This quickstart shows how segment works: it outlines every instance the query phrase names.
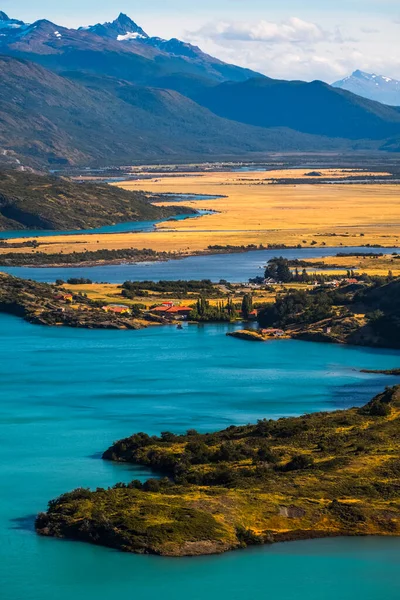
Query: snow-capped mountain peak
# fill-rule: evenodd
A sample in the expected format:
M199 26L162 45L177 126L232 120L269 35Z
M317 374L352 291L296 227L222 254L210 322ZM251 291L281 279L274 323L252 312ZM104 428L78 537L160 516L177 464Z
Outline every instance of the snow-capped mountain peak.
M349 91L363 97L377 101L386 104L396 106L400 106L400 81L393 78L373 73L369 73L359 70L355 70L352 75L334 83L333 86Z
M100 36L114 39L118 41L127 41L131 40L144 39L149 37L146 32L129 17L121 12L117 19L112 22L102 23L104 24L99 23L95 25L83 28L85 30Z

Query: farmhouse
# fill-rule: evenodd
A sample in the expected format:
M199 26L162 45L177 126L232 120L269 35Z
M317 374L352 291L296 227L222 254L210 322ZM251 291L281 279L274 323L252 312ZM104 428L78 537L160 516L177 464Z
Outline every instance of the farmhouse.
M73 300L73 295L70 293L61 293L54 296L54 298L55 300L67 302L72 302Z
M129 314L130 312L130 308L124 305L114 305L110 304L112 305L106 305L101 308L106 312L111 312L117 314Z
M150 310L154 312L167 316L178 316L187 317L193 309L187 306L175 305L171 302L167 302Z

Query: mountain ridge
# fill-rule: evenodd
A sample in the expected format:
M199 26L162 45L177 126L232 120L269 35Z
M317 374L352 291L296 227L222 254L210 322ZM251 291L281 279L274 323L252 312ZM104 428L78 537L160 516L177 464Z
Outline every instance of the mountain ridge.
M264 129L224 120L176 91L136 85L119 79L80 73L80 83L52 72L35 63L0 54L0 82L3 92L0 102L0 152L12 152L25 164L36 167L94 165L121 165L143 160L158 160L164 157L207 159L211 156L242 156L246 154L290 149L294 151L312 148L316 150L324 148L339 149L339 143L316 136L309 136L285 129Z
M346 90L366 98L373 100L392 106L400 107L400 81L390 77L364 72L360 70L356 70L351 75L333 83L332 86L338 88Z
M400 111L317 81L310 82L276 80L225 62L204 53L201 49L176 39L151 38L139 25L122 13L112 22L79 29L68 29L43 19L32 24L16 23L3 12L4 35L0 36L0 82L4 91L0 101L0 156L12 156L30 166L69 165L114 165L146 160L222 157L292 151L347 150L351 149L399 151Z
M267 78L255 78L242 82L226 82L202 91L193 96L196 101L221 117L261 127L288 127L305 133L352 139L384 139L400 133L400 113L391 107L357 96L349 92L332 87L321 81L310 82L274 80ZM230 102L229 98L234 98L236 102Z

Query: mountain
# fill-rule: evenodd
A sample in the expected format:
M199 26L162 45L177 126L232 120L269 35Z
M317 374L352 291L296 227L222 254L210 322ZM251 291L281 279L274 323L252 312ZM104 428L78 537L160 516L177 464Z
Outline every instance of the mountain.
M281 81L268 78L243 68L227 64L202 52L199 48L176 39L168 40L152 37L126 15L120 14L115 21L79 29L68 29L44 19L29 25L1 13L0 80L2 92L0 99L0 158L2 162L19 160L31 166L66 165L116 165L148 160L243 156L248 153L382 148L388 151L398 151L400 135L400 110L377 103L320 82Z
M153 206L145 193L138 191L133 192L109 186L90 183L77 183L67 179L39 175L27 172L9 171L0 171L0 230L17 229L36 229L55 230L88 229L125 221L157 220L166 218L188 210L184 208Z
M0 56L0 83L2 91L0 98L0 154L11 152L31 166L65 165L107 165L130 164L134 161L187 158L207 159L211 156L242 156L247 153L257 153L277 150L336 149L342 145L326 139L286 130L264 129L233 122L219 117L175 91L134 85L129 82L109 77L74 73L74 80L58 75L34 63L8 56Z
M192 95L193 99L219 116L251 125L265 127L285 127L310 134L323 135L334 138L382 140L400 134L400 111L373 101L362 98L344 90L337 89L319 81L308 83L297 81L283 81L266 78L254 78L243 82L226 82L216 86L210 87Z
M359 70L355 70L352 75L332 84L334 87L346 90L363 97L393 106L400 106L400 81L387 77L379 75L366 73Z
M20 29L26 26L24 22L14 19L9 18L7 14L2 11L0 11L0 30L2 30L2 35L5 35L7 30L11 30L13 29L15 30Z
M149 38L142 28L125 15L121 14L113 23L100 24L75 30L62 27L46 20L37 21L31 25L22 24L20 28L6 28L5 34L0 37L0 52L31 60L60 73L64 71L81 71L117 77L145 85L158 85L157 80L166 76L179 73L207 79L217 83L228 80L243 81L250 77L262 76L250 70L227 64L204 53L198 48L177 40L166 41L159 38Z
M100 36L113 39L120 41L134 40L140 38L147 38L149 37L140 26L139 26L126 15L121 12L119 16L115 21L102 24L99 23L93 26L85 27L80 27L80 31L85 30Z

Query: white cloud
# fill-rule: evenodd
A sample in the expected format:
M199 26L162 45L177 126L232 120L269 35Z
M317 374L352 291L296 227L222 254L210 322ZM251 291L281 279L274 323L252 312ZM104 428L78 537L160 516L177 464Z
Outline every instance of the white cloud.
M294 17L288 18L282 21L232 21L222 20L204 25L191 33L187 30L183 36L185 40L199 45L204 51L225 61L249 68L275 78L312 80L319 79L330 82L340 79L357 69L386 75L400 79L400 57L397 52L398 44L398 26L385 16L380 18L371 15L360 18L360 14L354 14L351 19L338 16L338 23L330 17L325 18L320 14L320 21L313 22Z
M305 21L296 17L293 17L280 23L275 23L263 20L256 23L224 22L219 22L212 24L205 25L197 31L191 33L193 38L201 38L208 37L216 41L221 40L225 40L249 42L259 42L278 43L282 42L295 43L311 43L325 40L328 34L317 24Z
M371 27L362 27L361 30L362 33L369 34L375 34L380 33L379 29Z

